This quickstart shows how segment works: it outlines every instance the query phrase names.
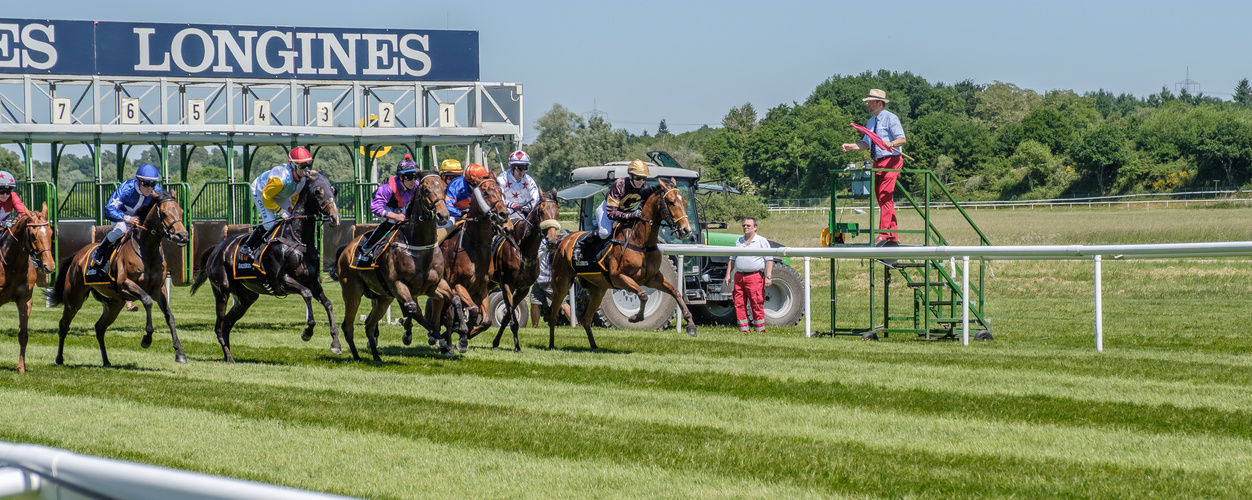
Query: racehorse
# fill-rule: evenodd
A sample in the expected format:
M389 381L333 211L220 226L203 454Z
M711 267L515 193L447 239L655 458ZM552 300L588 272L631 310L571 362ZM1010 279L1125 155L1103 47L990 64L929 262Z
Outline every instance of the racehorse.
M449 304L460 338L456 347L462 353L467 351L469 337L489 328L488 300L492 273L492 250L493 234L506 233L511 230L507 209L503 201L503 192L494 178L485 178L474 190L474 199L458 232L450 235L440 245L446 263L445 278L453 293L450 301L437 296L431 298L431 304L427 311L432 321L432 331L437 335L445 318L445 304ZM450 345L452 324L443 335L443 341Z
M333 228L340 223L340 215L335 200L336 190L320 172L310 171L305 185L297 195L291 218L280 222L273 232L274 238L259 249L252 265L261 276L240 275L238 250L247 235L243 234L228 237L201 256L199 272L191 288L192 295L207 281L211 283L216 302L215 332L227 363L234 363L230 347L230 333L236 323L261 295L285 296L289 292L298 293L306 303L307 325L302 333L302 340L310 341L316 323L312 308L312 298L316 297L326 310L332 339L331 350L335 355L341 353L336 324L333 319L333 306L320 284L320 253L316 246L316 226L326 219ZM228 312L226 306L232 294L235 302Z
M117 244L108 273L109 283L87 284L85 272L92 254L99 244L91 244L78 251L67 265L61 265L64 271L57 280L51 297L52 303L64 303L63 314L59 324L59 344L56 362L60 366L64 361L63 352L65 340L72 321L82 306L88 293L104 304L104 312L94 325L104 367L110 366L104 341L105 332L125 306L127 301L140 300L145 309L147 317L145 332L140 344L145 349L151 346L154 329L152 319L152 304L155 298L169 327L178 364L187 362L176 332L175 321L169 302L169 291L164 287L167 274L165 258L161 247L162 239L168 239L181 247L190 243L189 233L183 223L183 210L172 193L167 191L161 193L155 202L142 209L147 212L135 214L143 223L133 225Z
M592 350L597 348L591 327L594 315L606 292L611 289L622 289L636 294L639 299L639 313L630 321L643 321L648 296L640 286L646 286L663 291L674 297L681 308L688 334L694 337L697 333L693 318L674 285L665 280L660 270L663 257L657 245L661 226L670 226L677 238L684 239L690 236L691 230L686 211L686 202L674 181L658 178L658 185L645 187L640 194L644 199L641 209L642 218L619 224L604 258L605 268L600 274L576 274L574 263L574 250L582 232L573 233L563 239L553 254L552 269L553 304L560 304L565 297L575 276L587 291L590 299L579 320L585 330ZM547 320L550 330L549 348L554 349L555 327L560 308L554 306L549 312Z
M544 195L541 201L527 212L525 217L515 223L510 233L503 237L503 241L493 255L493 269L492 282L500 286L506 309L505 315L493 343L493 348L498 348L506 325L510 328L513 335L515 352L520 352L518 333L519 328L514 308L524 299L539 276L540 266L537 260L539 245L545 243L551 250L559 241L560 224L557 220L559 213L556 191L552 192Z
M0 297L0 304L13 302L17 305L19 316L19 337L20 351L17 369L19 373L25 373L25 353L28 340L28 320L31 310L33 292L36 288L37 271L41 270L48 274L55 273L56 263L52 253L53 232L46 217L48 205L44 202L42 211L37 212L29 211L14 220L12 225L0 231Z
M361 360L354 342L355 318L363 296L371 299L371 311L364 324L369 347L375 361L381 361L377 348L378 324L393 300L399 298L404 313L406 328L403 344L411 344L411 321L415 320L427 330L432 330L414 298L423 295L451 298L451 291L442 278L445 266L443 254L436 245L438 228L449 220L445 199L446 184L438 174L425 172L418 184L418 191L405 209L405 221L398 224L396 236L377 257L375 269L360 269L352 267L357 249L366 234L360 236L338 251L336 266L337 281L341 284L345 306L342 330L354 359Z

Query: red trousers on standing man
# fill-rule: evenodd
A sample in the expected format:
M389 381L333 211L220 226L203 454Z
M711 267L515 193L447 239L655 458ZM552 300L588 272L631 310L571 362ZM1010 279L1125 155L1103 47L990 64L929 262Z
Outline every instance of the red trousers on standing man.
M765 332L763 301L764 277L762 272L736 272L734 278L733 299L738 327L741 332L745 333L749 332L749 321L747 315L747 306L751 306L752 319L751 323L755 331L761 333Z
M879 230L893 230L898 229L896 213L894 205L894 188L900 172L875 172L875 193L880 210ZM877 169L886 168L900 170L904 161L900 155L883 157L874 161L873 167ZM878 238L890 240L898 242L898 233L879 233Z

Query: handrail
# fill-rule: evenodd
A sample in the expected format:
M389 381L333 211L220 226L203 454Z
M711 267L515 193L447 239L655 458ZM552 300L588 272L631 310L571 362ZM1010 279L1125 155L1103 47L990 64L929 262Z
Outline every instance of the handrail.
M662 253L673 255L726 257L751 256L788 257L810 257L840 259L941 259L967 256L972 259L991 260L1088 260L1095 256L1110 256L1115 259L1132 258L1155 259L1207 257L1252 256L1252 241L1108 245L1097 245L937 246L916 246L883 247L861 246L837 247L784 247L756 249L684 244L659 244Z

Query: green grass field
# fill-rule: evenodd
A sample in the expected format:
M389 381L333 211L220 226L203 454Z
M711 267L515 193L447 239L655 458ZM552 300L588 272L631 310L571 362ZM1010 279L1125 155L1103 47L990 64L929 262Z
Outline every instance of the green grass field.
M126 312L106 338L114 368L102 369L92 327L100 307L90 303L79 315L67 343L67 366L55 367L57 309L35 308L28 374L17 375L16 313L11 305L0 309L0 440L43 444L85 453L348 495L379 498L876 497L1250 497L1252 491L1252 341L1248 337L1252 263L1245 259L1193 261L1105 261L1105 353L1093 350L1091 262L995 262L988 297L996 340L971 345L892 338L865 343L848 337L806 339L798 327L748 337L726 328L702 327L697 339L674 333L597 329L598 351L589 351L582 330L557 329L558 351L545 350L547 328L522 330L523 353L489 349L490 338L477 338L468 354L446 359L425 346L402 347L399 327L383 327L383 363L359 363L331 354L323 315L313 341L300 342L304 306L298 298L262 299L236 329L232 341L237 364L225 365L214 335L212 297L175 289L174 304L189 364L176 365L167 332L158 327L153 348L139 349L143 314ZM1252 239L1251 209L974 212L974 216L996 244L1122 243ZM826 216L800 215L762 220L762 234L792 245L814 245ZM849 260L838 265L854 308L867 264ZM814 264L814 281L829 284L829 266ZM971 236L952 230L953 243L972 243ZM828 289L818 286L815 303L828 299Z

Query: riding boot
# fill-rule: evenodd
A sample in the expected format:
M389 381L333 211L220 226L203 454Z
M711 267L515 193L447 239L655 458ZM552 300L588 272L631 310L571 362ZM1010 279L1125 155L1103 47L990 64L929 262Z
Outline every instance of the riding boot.
M264 236L267 231L263 226L255 226L252 230L248 237L239 247L239 253L246 257L253 257L257 247L263 242Z
M93 253L90 262L88 274L93 275L105 275L109 272L108 265L112 253L117 244L117 241L111 241L106 238L100 244Z

